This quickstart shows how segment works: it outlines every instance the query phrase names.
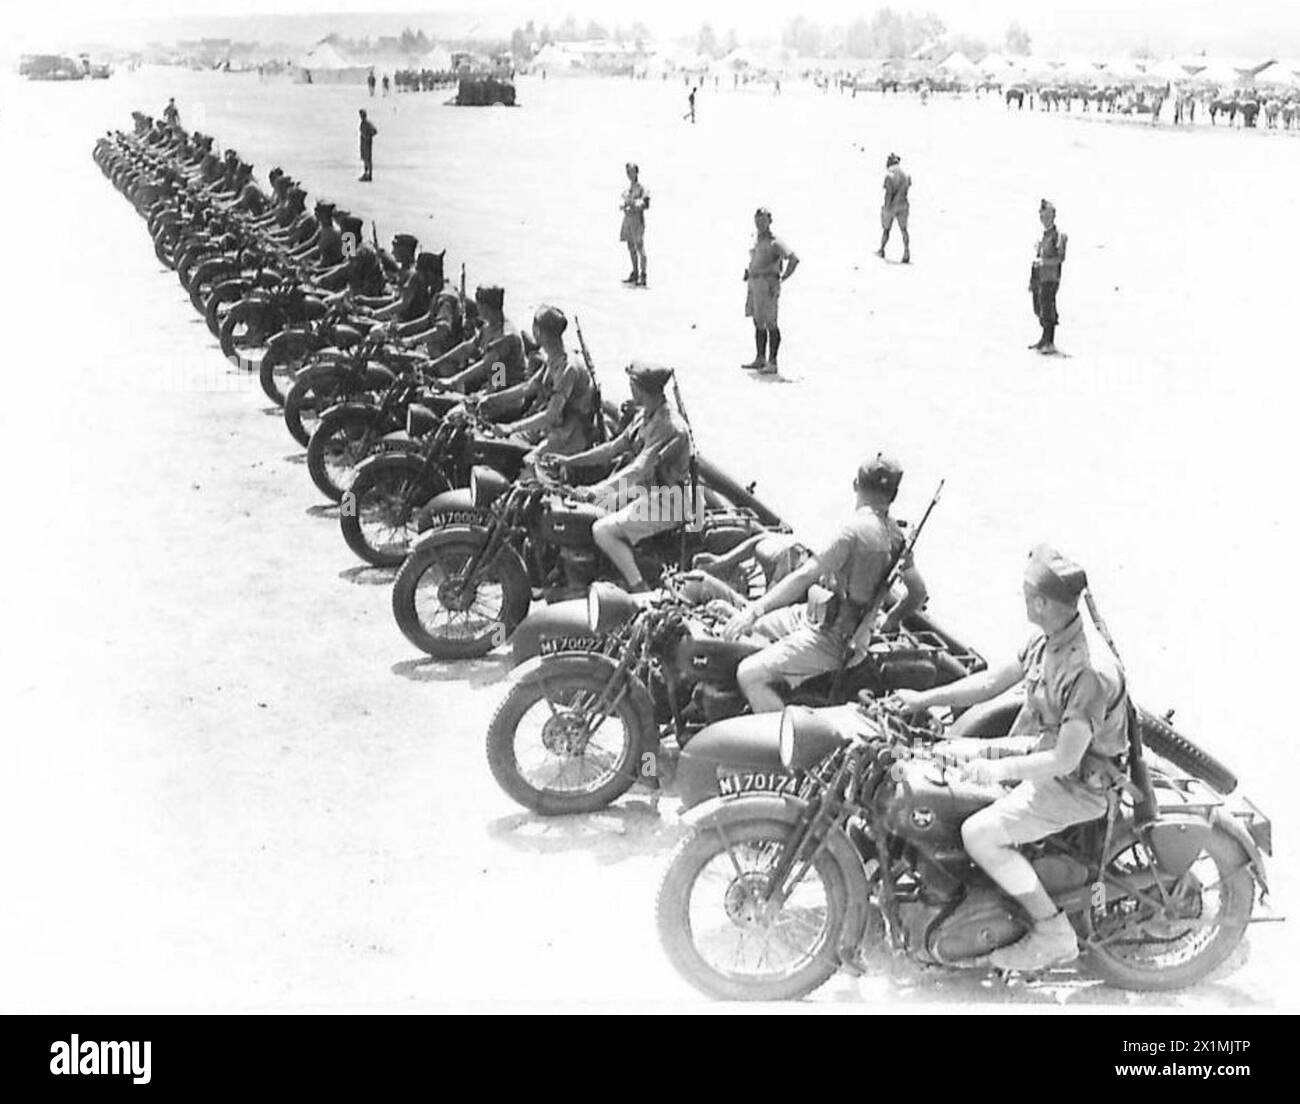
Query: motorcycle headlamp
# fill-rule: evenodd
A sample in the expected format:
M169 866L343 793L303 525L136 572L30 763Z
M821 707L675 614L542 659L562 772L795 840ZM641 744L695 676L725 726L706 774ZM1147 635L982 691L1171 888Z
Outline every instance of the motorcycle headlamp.
M782 712L779 733L779 754L783 766L789 771L804 771L812 767L845 742L845 738L831 722L812 707L791 705Z
M589 588L587 597L588 613L588 624L591 631L602 635L626 623L639 612L640 607L633 597L612 583L606 582L595 582Z
M413 438L418 438L428 433L436 428L439 422L439 417L433 411L423 404L413 403L407 408L406 421L406 433Z
M491 468L483 465L476 465L471 468L469 483L471 501L476 509L486 509L507 490L510 484L507 479Z

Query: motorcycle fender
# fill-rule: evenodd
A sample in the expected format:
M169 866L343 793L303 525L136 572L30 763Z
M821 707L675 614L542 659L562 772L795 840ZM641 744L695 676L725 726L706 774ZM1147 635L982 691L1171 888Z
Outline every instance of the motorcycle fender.
M432 530L439 530L453 525L462 526L485 527L490 517L488 512L475 507L468 487L456 487L437 495L422 508L417 519L417 529L422 533Z
M543 656L543 647L546 655L562 651L595 651L602 639L591 631L588 619L588 605L586 599L573 599L542 606L529 613L511 636L512 664L518 666Z
M220 296L233 291L240 292L241 295L246 294L250 286L250 282L246 278L234 278L222 281L214 287L212 294Z
M1267 896L1269 891L1262 852L1241 821L1229 812L1218 807L1211 811L1211 821L1215 828L1222 831L1236 841L1242 849L1250 864L1253 873L1263 895Z
M719 830L725 837L728 825L757 820L771 820L791 824L795 823L808 804L803 799L790 795L746 795L739 798L713 798L682 815L681 819L698 832ZM836 829L827 838L827 849L843 876L847 892L845 923L838 952L841 961L848 961L853 957L865 934L869 907L869 887L860 856L844 834Z
M267 344L268 354L273 350L278 354L284 349L286 357L290 350L294 353L305 353L310 351L311 337L308 331L300 327L283 329L271 337Z
M415 475L423 469L423 462L418 453L415 443L408 438L396 440L393 435L387 435L383 442L387 450L366 457L357 467L357 474L379 465L394 467L399 466Z
M342 402L329 407L321 413L321 420L329 416L346 411L377 417L378 413L376 407L365 403L351 402Z

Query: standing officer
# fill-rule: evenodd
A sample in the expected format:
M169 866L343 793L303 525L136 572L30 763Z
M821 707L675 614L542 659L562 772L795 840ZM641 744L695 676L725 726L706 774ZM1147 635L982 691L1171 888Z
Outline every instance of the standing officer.
M1028 347L1046 355L1055 354L1054 336L1058 320L1056 304L1062 265L1065 258L1067 236L1055 226L1056 209L1050 202L1043 198L1040 203L1039 215L1043 230L1031 271L1030 290L1035 314L1042 328L1042 333L1038 341Z
M603 463L625 455L630 459L599 483L574 489L577 497L607 506L611 511L595 521L592 528L594 542L618 568L632 594L648 589L634 557L633 546L655 534L684 524L692 518L688 482L692 449L689 430L684 420L666 399L664 391L673 370L636 361L627 367L632 401L638 409L631 423L615 439L565 458L560 463L562 470Z
M884 200L881 211L882 238L876 255L883 259L893 223L897 221L904 244L902 263L910 264L910 241L908 228L910 175L902 170L899 157L895 152L887 156L886 173L883 184Z
M373 141L378 129L368 120L366 111L360 108L359 112L360 118L359 130L360 146L360 156L363 163L363 173L359 180L365 182L372 181L372 161ZM371 79L373 85L373 73Z
M1127 747L1127 700L1122 681L1101 675L1093 668L1077 602L1088 584L1084 569L1044 544L1032 551L1023 586L1027 619L1040 629L1012 662L928 691L899 690L895 695L907 709L920 710L935 706L967 706L992 699L1023 681L1026 699L1006 739L983 741L964 767L970 781L981 784L1016 784L1013 790L967 818L961 832L968 854L1009 895L1017 899L1033 925L1020 941L991 953L991 964L1004 970L1033 970L1075 959L1080 952L1070 920L1057 908L1019 847L1107 814L1107 791L1118 773L1112 759ZM1038 737L1031 751L1024 753L1024 736Z
M743 278L747 283L746 316L751 317L755 328L756 355L753 362L741 366L745 369L771 375L778 371L778 354L781 338L778 322L778 306L781 284L793 274L799 263L799 258L771 233L772 213L764 206L755 211L754 220L757 233Z
M632 266L630 274L622 283L632 286L646 286L646 256L644 242L645 225L644 212L650 203L649 194L639 181L639 167L634 163L627 163L624 168L630 185L622 195L621 204L623 218L620 233L620 240L626 242Z
M903 474L897 462L880 454L860 466L853 483L857 503L853 516L826 547L737 614L726 626L723 634L733 639L752 632L776 641L740 662L736 679L754 713L780 711L784 704L778 689L839 668L869 643L881 603L889 596L876 593L906 544L901 529L888 514ZM925 603L927 589L919 573L910 562L903 564L902 581L907 592L885 617L881 630L892 631L905 616ZM802 610L792 605L805 597L808 601Z

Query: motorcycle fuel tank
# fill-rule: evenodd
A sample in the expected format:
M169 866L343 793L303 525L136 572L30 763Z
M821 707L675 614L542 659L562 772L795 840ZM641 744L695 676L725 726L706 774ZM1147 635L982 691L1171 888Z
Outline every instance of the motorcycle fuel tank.
M761 646L750 642L721 640L691 626L674 647L671 660L673 668L683 677L692 681L734 686L738 664L748 656L761 650Z
M563 547L585 548L594 544L591 532L593 523L604 514L600 508L590 504L556 504L544 513L540 521L540 534L542 541Z
M955 772L950 770L941 774L937 764L929 760L911 760L895 764L897 782L890 789L884 790L881 810L887 829L892 833L932 849L961 848L960 826L968 816L987 805L1000 794L996 787L979 787L959 781Z

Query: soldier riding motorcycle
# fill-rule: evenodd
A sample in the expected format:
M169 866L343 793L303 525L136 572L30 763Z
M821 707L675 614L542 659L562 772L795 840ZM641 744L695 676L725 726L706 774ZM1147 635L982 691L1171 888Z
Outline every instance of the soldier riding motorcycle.
M729 999L786 999L803 996L880 944L930 965L1033 971L1075 959L1081 938L1091 971L1119 987L1175 989L1202 979L1232 952L1251 917L1256 884L1267 893L1262 854L1271 850L1271 825L1248 801L1230 810L1221 796L1196 781L1147 770L1137 717L1119 678L1110 680L1092 668L1073 604L1086 581L1073 565L1043 549L1027 574L1026 609L1042 633L1023 650L1018 663L928 691L900 692L891 708L871 702L819 711L790 707L782 715L779 745L782 768L801 780L797 792L720 797L689 814L695 830L675 855L658 897L661 942L675 967L704 993ZM1017 675L1025 680L1026 699L1008 740L934 744L943 726L903 719L932 704L968 705L1003 691ZM996 786L1006 780L1020 783L1009 795Z

